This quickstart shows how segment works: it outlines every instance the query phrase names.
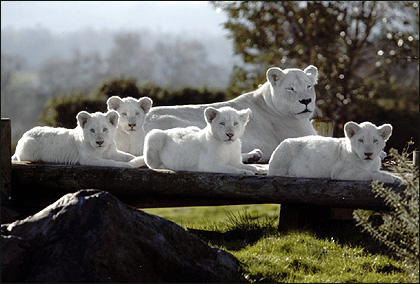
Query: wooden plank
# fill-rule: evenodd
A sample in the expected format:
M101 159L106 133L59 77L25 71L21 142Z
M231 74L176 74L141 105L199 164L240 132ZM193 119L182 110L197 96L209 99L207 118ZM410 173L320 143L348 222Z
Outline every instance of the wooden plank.
M108 191L127 203L135 207L196 206L242 204L254 204L269 203L323 206L342 208L388 210L382 198L376 198L370 187L370 181L344 181L324 179L280 177L258 175L254 176L197 172L176 172L167 170L129 169L72 165L61 165L37 163L12 162L12 199L21 202L30 202L35 200L39 203L44 199L61 197L64 193L75 192L81 189L96 189ZM404 189L395 184L385 184L398 192Z
M11 123L10 119L6 118L1 118L1 205L7 204L8 198L11 194Z

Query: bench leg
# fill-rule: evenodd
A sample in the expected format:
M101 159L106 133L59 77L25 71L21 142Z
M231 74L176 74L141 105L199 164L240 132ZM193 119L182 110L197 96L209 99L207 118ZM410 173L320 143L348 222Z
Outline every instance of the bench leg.
M11 123L10 119L1 118L1 123L1 204L3 205L7 204L8 200L11 195Z
M284 232L289 230L308 229L315 229L324 227L330 223L331 209L330 207L319 206L295 205L282 204L280 208L280 213L278 229L279 231Z

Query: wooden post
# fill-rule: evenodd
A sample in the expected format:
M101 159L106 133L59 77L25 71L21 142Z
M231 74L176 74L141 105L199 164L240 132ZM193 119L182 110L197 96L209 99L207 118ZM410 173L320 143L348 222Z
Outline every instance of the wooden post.
M10 119L6 118L1 118L1 205L5 205L9 199L11 195L11 123Z
M415 166L419 166L419 151L414 151L413 154L413 165Z
M329 220L346 220L353 217L352 216L353 209L341 208L333 208L326 206L300 205L286 204L282 204L280 208L279 225L278 227L279 231L285 231L300 228L314 228L322 223L329 222ZM334 125L333 121L325 119L312 119L311 121L318 135L329 137L333 137L333 133Z
M333 121L325 119L312 119L311 122L315 129L318 135L324 136L327 137L333 137L333 133L334 125Z

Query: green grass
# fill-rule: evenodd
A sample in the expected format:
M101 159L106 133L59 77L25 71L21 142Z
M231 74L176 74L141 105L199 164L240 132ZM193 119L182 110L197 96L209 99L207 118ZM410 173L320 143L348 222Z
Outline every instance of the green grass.
M263 204L259 205L242 205L220 206L196 207L165 208L143 209L145 212L162 217L168 220L172 221L185 228L201 229L206 230L212 230L217 229L221 231L228 229L229 225L229 216L240 214L245 211L248 213L251 219L257 221L257 220L262 221L268 218L278 219L280 207L278 204Z
M342 246L326 239L318 239L309 233L293 232L286 235L277 234L262 238L256 243L237 252L232 252L245 266L245 274L247 279L252 282L286 282L290 283L339 282L354 282L363 283L382 282L386 283L407 282L409 277L403 270L402 264L383 255L371 255L362 248L358 247L354 248L346 245Z
M212 246L221 248L230 252L241 262L243 274L250 283L260 282L316 283L341 282L378 283L418 283L418 271L414 272L400 260L395 259L376 243L368 240L368 236L360 233L360 229L353 226L349 227L339 227L329 232L294 231L280 234L276 229L278 224L279 205L271 204L257 205L226 206L210 207L160 208L143 210L149 213L166 218L186 228L206 241Z

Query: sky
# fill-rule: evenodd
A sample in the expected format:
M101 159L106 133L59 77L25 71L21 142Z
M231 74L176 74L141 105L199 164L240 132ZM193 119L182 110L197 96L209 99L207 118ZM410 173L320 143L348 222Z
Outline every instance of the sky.
M197 38L204 33L217 34L226 33L221 24L226 20L226 15L222 12L218 11L207 1L1 1L1 24L2 28L24 29L38 27L44 27L57 34L75 31L81 29L91 28L97 30L117 30L148 29L153 32L182 34L187 33Z

